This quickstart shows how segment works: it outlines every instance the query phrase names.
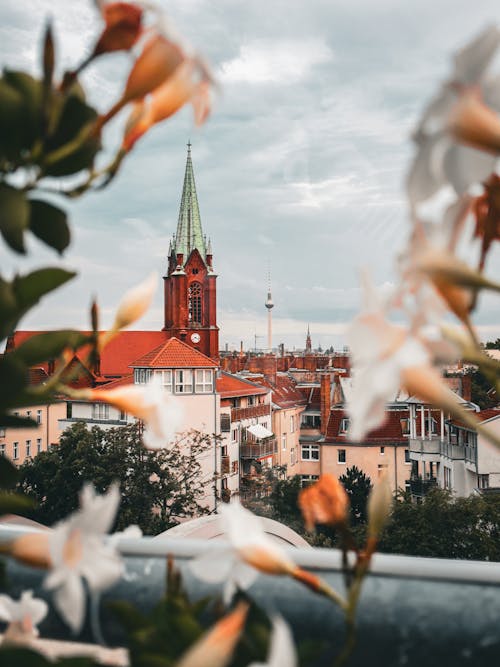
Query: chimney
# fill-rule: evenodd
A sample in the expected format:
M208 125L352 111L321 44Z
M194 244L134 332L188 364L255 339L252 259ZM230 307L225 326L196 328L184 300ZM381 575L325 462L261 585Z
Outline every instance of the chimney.
M462 383L461 391L463 399L470 402L472 399L472 378L470 374L464 374L461 379L462 379Z
M331 401L331 380L329 374L325 374L321 376L320 393L321 426L321 433L325 436L329 417Z

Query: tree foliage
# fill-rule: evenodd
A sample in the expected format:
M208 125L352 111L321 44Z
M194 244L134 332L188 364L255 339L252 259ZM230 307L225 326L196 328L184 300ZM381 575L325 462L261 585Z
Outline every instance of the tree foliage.
M31 516L45 525L49 525L63 518L78 507L78 495L85 482L92 482L99 493L104 493L115 480L119 482L122 496L115 529L120 530L131 524L138 524L145 534L155 534L175 525L182 519L207 512L200 504L203 494L203 485L199 457L211 444L209 436L194 432L187 434L171 448L148 452L142 445L139 426L133 425L123 428L105 430L98 427L89 428L79 423L66 430L61 436L59 445L27 462L21 467L18 489L36 501L38 506Z
M420 556L478 560L500 561L500 495L471 496L464 498L453 498L449 492L439 489L435 489L427 495L421 504L412 503L408 495L400 496L395 501L391 520L383 536L379 549L384 552Z
M351 509L351 522L355 525L361 523L365 523L367 519L367 512L366 512L368 496L372 488L371 479L354 465L346 470L345 474L338 478L342 483L349 497Z

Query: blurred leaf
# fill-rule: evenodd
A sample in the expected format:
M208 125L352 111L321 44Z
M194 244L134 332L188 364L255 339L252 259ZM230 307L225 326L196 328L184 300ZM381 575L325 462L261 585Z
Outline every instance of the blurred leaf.
M17 394L23 390L27 382L27 367L20 360L15 358L12 354L5 354L0 359L0 405L10 407Z
M126 632L133 633L138 630L144 629L150 625L150 621L140 612L135 607L132 603L124 600L115 600L107 603L106 605L116 617Z
M14 250L19 253L25 253L23 234L29 225L29 208L28 203L23 192L5 184L0 184L0 230L7 244Z
M14 89L21 95L23 103L22 106L23 132L21 144L21 148L27 149L31 148L36 138L40 135L41 123L42 84L31 75L18 71L4 70L4 78L8 85Z
M12 283L5 281L0 276L0 340L6 337L11 331L11 323L15 321L17 310L17 304L13 289Z
M50 22L48 22L46 28L44 38L42 58L43 66L43 84L46 89L49 90L51 86L53 77L55 60L54 44L52 32L52 27Z
M37 422L32 419L24 417L20 417L9 413L10 414L0 414L0 427L23 428L35 428L38 426ZM21 405L16 407L22 407Z
M30 224L30 228L34 235L61 254L70 243L70 232L65 211L47 202L39 200L30 200L29 202L31 209Z
M18 358L27 366L32 366L57 357L67 348L76 349L80 347L88 341L87 336L75 330L60 330L62 331L47 332L32 336L23 343L11 353L14 357Z
M48 140L46 146L47 151L42 166L45 174L53 176L62 176L76 173L84 169L92 168L95 156L101 147L100 137L92 134L91 130L98 116L97 112L83 101L77 94L72 94L67 97L55 130Z
M0 491L0 515L11 514L19 514L21 515L34 508L34 504L33 500L21 495Z
M13 488L17 482L19 475L18 470L11 461L4 456L0 456L0 487L5 489L6 488Z
M6 157L10 161L16 163L21 162L21 152L22 148L27 146L29 142L26 138L26 129L28 126L28 121L26 111L22 95L2 78L0 81L0 156Z
M47 268L37 270L24 276L16 276L13 282L14 291L18 305L25 310L30 308L39 301L41 297L59 287L74 277L76 273L67 271L59 268Z

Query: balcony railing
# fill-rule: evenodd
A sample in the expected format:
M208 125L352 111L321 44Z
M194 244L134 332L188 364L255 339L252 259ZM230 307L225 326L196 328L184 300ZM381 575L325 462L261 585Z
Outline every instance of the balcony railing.
M253 418L270 415L270 405L266 404L261 404L263 405L252 406L244 408L231 408L231 421L234 422L240 421L244 419Z
M410 452L421 454L440 454L440 438L433 435L431 439L411 438L409 441L409 448Z
M242 442L240 449L240 457L248 459L258 459L270 456L275 452L277 443L276 438L270 437L265 439L254 441L249 440Z
M422 497L426 495L433 489L437 487L437 478L432 477L425 479L419 478L410 478L410 490L412 495Z
M454 444L447 442L443 442L441 445L441 454L446 457L453 460L465 460L465 446L463 445Z

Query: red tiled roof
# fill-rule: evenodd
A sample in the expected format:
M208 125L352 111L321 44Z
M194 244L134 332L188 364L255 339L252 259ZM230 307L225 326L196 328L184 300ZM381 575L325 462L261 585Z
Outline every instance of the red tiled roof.
M403 435L401 423L401 419L406 419L410 416L408 410L386 410L386 422L377 429L372 431L366 436L362 442L364 444L375 442L402 443L408 442L408 436ZM341 419L346 416L343 410L335 409L330 411L326 435L326 442L350 442L345 434L339 434Z
M100 366L100 372L102 376L115 377L126 375L130 373L130 364L137 359L159 345L167 339L167 333L162 331L123 331L111 340L101 353ZM9 351L20 346L26 340L35 335L46 332L40 331L17 331L8 339L6 350ZM84 359L86 351L84 347L76 353L80 359ZM39 365L48 373L48 363ZM83 330L83 334L91 333Z
M480 411L477 415L478 419L482 422L490 419L494 417L498 417L500 414L500 408L490 408L488 409L484 409Z
M297 388L302 394L306 398L307 407L313 410L320 410L321 402L320 386L303 386Z
M305 406L307 402L306 395L297 388L296 383L289 375L277 373L276 380L274 384L264 377L256 381L260 384L272 390L272 401L278 406L282 408L301 406Z
M105 390L109 390L124 386L134 384L134 378L133 373L122 378L121 378L108 382L104 385L102 385L99 389Z
M207 356L174 337L168 340L139 358L130 362L130 367L169 368L209 368L218 367L217 363Z
M268 390L249 381L235 376L223 371L216 381L216 391L220 394L222 399L227 398L254 395L260 395L267 394Z
M48 379L48 375L44 368L38 367L29 369L29 376L28 381L29 385L36 385L40 384L44 382Z

